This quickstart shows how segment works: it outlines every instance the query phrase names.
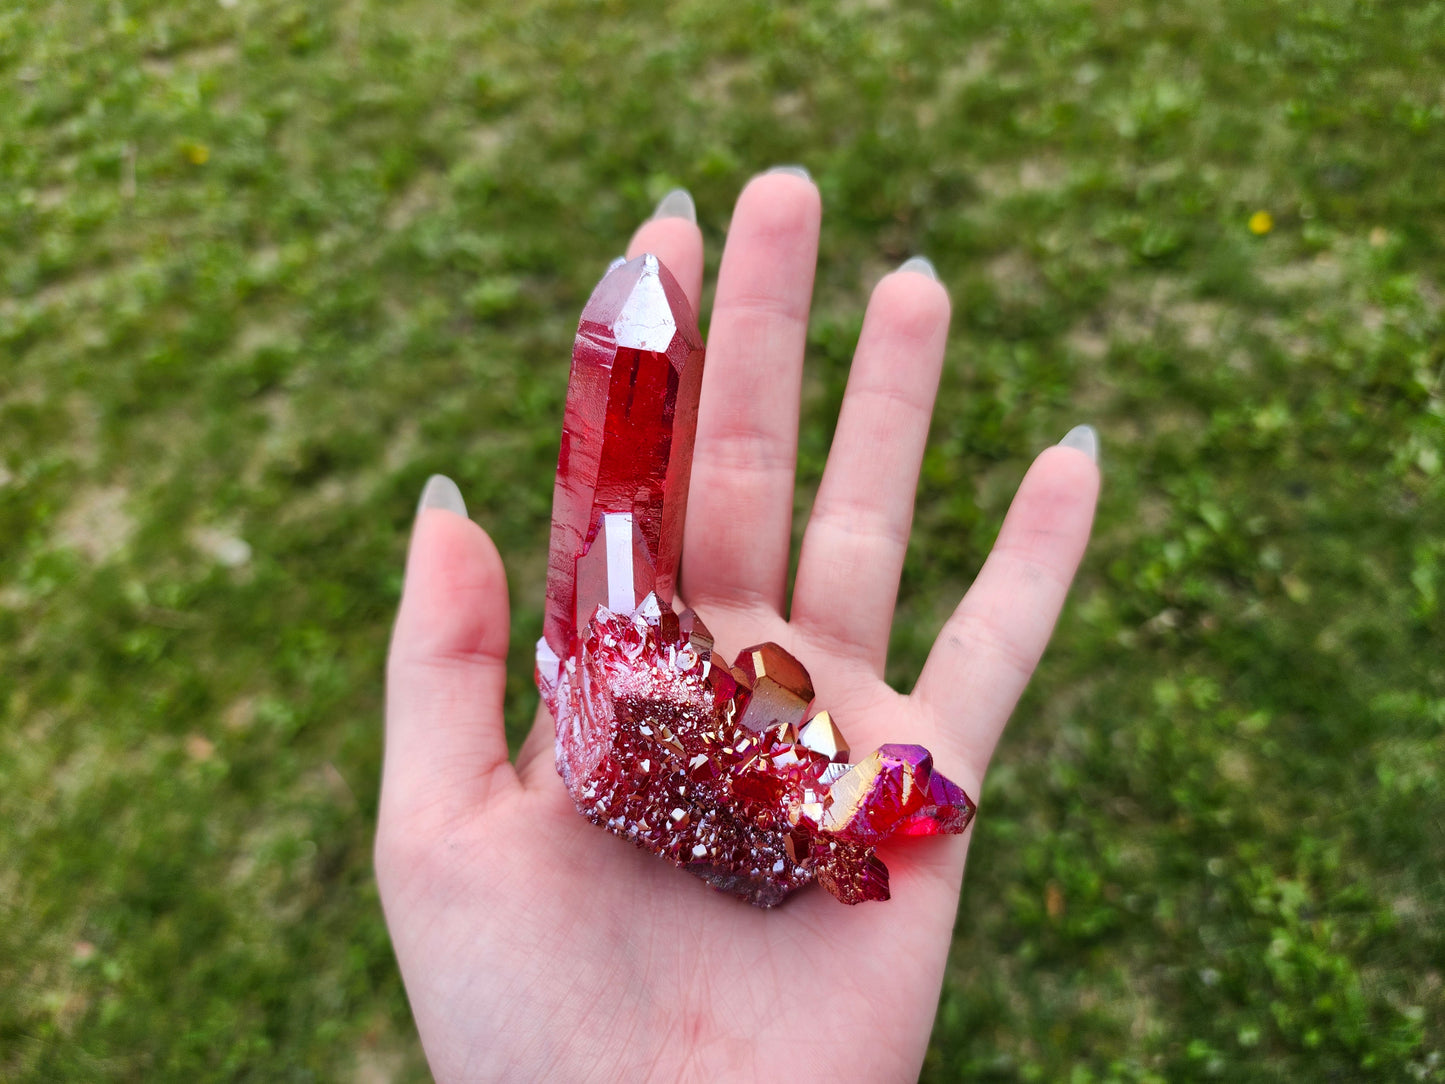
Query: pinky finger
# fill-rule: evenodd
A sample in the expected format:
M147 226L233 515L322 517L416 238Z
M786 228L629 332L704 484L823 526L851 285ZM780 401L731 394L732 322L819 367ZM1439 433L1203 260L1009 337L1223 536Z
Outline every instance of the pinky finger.
M1037 458L1020 485L995 544L975 582L944 627L931 652L912 696L936 722L939 743L948 747L981 778L1002 730L1048 643L1089 537L1099 486L1092 430L1071 432L1064 445L1048 449Z

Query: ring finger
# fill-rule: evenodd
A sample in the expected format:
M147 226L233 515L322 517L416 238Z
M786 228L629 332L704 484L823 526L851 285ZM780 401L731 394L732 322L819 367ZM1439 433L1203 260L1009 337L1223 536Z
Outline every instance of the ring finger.
M869 303L829 457L803 541L791 618L794 627L827 640L829 647L866 663L880 677L883 672L892 617L910 530L916 487L946 344L950 310L948 296L925 261L911 261L879 282Z

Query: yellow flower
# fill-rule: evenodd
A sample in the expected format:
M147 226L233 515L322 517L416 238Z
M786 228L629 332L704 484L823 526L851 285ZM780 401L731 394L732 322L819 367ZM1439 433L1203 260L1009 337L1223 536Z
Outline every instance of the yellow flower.
M1258 210L1251 215L1248 221L1248 229L1257 236L1262 236L1272 231L1274 223L1272 216L1268 211Z
M184 155L191 164L198 166L203 165L209 160L210 150L205 144L187 141L182 147Z

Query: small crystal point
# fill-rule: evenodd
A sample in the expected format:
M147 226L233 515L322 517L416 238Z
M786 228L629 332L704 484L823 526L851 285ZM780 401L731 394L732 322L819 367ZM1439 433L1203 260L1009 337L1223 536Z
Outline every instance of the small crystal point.
M817 879L826 890L841 902L852 905L870 901L887 901L890 897L888 869L872 851L836 847L816 857L815 866Z
M682 633L696 650L712 652L714 644L714 637L694 610L689 607L683 611L679 618L680 628Z
M833 761L846 762L850 751L848 744L827 710L819 712L804 724L798 734L799 741L807 748Z
M973 816L974 806L963 791L945 777L933 772L931 755L922 746L894 744L882 746L832 783L830 794L833 800L826 813L822 826L840 837L859 843L875 844L894 835L925 835L962 832Z
M975 814L975 807L963 789L935 771L931 776L928 787L928 799L925 805L902 819L893 833L899 836L916 836L963 833Z
M778 644L767 642L747 649L740 653L732 671L740 686L748 691L749 698L742 717L743 726L760 732L780 723L802 724L815 691L805 668Z

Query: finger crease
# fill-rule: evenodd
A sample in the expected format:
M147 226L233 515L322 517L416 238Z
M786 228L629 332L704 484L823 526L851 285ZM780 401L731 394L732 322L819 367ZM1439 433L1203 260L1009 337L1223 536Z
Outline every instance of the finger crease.
M765 431L739 432L723 436L714 436L706 439L706 455L709 462L708 469L715 473L786 476L791 481L796 453L791 441L783 441ZM704 441L700 439L697 444L703 445Z
M815 528L821 529L824 534L833 533L851 538L883 543L897 550L906 550L911 528L911 514L902 520L890 516L870 514L868 506L849 500L832 500L814 509L805 537L805 546L808 538L813 537Z
M1029 651L1015 639L1007 634L996 621L981 614L966 611L956 613L942 633L963 657L993 656L1026 681L1032 675L1039 658L1039 653ZM977 648L977 652L969 652L969 647Z
M1064 592L1068 590L1072 577L1066 576L1050 563L1039 559L1035 545L1020 543L1011 543L1000 539L995 545L990 557L990 562L1000 558L1018 567L1018 575L1028 582L1036 583L1041 581Z

